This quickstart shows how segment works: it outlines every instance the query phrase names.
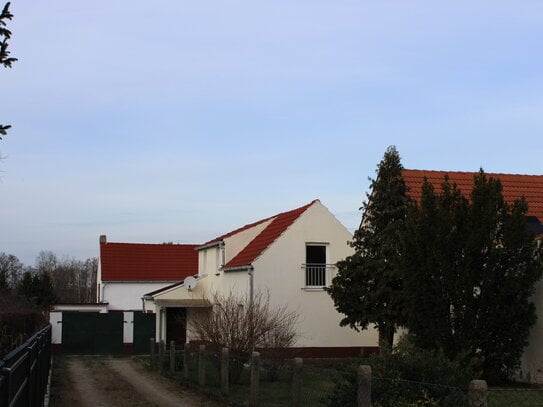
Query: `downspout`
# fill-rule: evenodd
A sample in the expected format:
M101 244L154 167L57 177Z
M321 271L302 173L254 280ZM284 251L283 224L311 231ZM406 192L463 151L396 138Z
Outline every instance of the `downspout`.
M248 269L249 279L249 303L251 311L252 311L253 307L254 297L254 269L251 264Z
M162 322L163 308L161 307L159 307L158 318L159 327L158 332L158 341L159 343L162 338L162 330L163 320Z
M253 319L253 315L254 295L254 269L251 264L248 269L249 279L249 322L250 326L249 327L250 335L254 335ZM254 344L255 346L254 342L251 351L251 355L254 350Z

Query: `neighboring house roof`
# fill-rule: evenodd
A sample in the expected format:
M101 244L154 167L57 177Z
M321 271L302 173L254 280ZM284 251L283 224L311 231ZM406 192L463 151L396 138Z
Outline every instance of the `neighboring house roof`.
M221 241L226 238L270 220L272 221L235 256L221 268L226 269L250 266L253 261L258 257L282 234L312 205L319 200L314 200L308 204L293 210L281 213L276 215L250 224L214 239L205 244L208 244Z
M178 281L187 277L198 273L198 254L195 248L199 245L187 244L150 244L128 243L100 242L101 281Z
M503 189L503 195L506 202L511 204L516 199L525 198L528 204L528 216L536 216L540 221L543 220L543 175L537 175L506 174L490 173L484 173L489 177L500 179ZM404 169L402 173L406 185L409 189L408 195L415 200L420 200L422 189L422 185L425 178L438 189L444 179L447 174L451 183L456 183L459 189L467 196L471 193L473 186L475 172L436 171L422 170L414 170Z

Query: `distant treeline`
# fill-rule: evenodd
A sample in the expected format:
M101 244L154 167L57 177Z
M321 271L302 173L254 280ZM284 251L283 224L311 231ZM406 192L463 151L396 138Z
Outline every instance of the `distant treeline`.
M15 255L0 252L0 290L5 290L22 297L32 304L40 308L46 308L52 303L91 303L96 301L96 275L98 260L94 257L83 260L77 260L73 258L59 258L50 251L42 251L38 255L33 266L24 265Z

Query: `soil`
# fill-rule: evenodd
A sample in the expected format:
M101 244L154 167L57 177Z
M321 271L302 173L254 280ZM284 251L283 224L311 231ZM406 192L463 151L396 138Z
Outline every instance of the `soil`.
M194 392L184 389L170 380L148 369L139 363L129 358L98 356L70 356L56 355L53 360L53 369L51 383L50 406L55 407L174 407L220 407L218 403L207 399Z

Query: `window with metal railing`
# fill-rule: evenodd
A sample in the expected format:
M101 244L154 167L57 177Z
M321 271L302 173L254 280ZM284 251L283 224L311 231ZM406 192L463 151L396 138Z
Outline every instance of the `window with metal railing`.
M306 264L302 266L305 268L305 286L311 288L321 288L326 286L326 264Z
M306 263L302 265L305 273L305 288L316 288L321 289L328 284L329 265L326 264L327 256L327 244L306 244Z

